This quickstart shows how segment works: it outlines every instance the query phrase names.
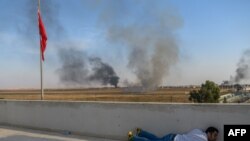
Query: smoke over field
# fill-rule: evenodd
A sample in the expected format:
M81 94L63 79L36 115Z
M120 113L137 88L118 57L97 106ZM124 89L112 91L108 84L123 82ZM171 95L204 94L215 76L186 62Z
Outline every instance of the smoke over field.
M178 62L179 56L179 48L176 36L176 32L182 25L182 20L177 11L167 4L164 6L156 6L158 1L145 1L141 0L133 1L124 1L110 0L109 2L99 0L91 1L83 1L83 8L91 7L89 9L89 13L96 13L96 20L94 25L96 29L102 29L106 42L111 45L122 44L128 53L126 63L121 61L119 65L123 65L127 67L128 71L132 72L136 77L135 81L126 80L127 86L136 87L141 87L146 90L153 89L162 84L163 80L167 78L170 68ZM54 44L54 48L58 49L58 58L60 61L60 66L57 70L61 83L68 85L91 85L94 83L105 85L109 84L117 87L120 78L113 67L114 64L108 64L107 62L103 62L101 58L106 57L93 56L89 57L87 51L79 49L81 46L74 44L69 44L61 46L61 44ZM68 41L69 40L69 35L63 25L57 17L60 12L60 8L55 1L43 0L41 7L43 16L48 32L49 41L56 38ZM30 18L28 22L29 23L36 21L36 17L35 13L37 8L37 1L28 0L28 14ZM29 27L35 27L33 25Z
M103 6L98 8L102 10L99 16L101 26L106 27L107 40L112 43L120 43L125 45L129 51L127 68L135 74L137 78L137 82L132 82L137 86L141 86L145 89L152 89L160 85L165 78L168 74L171 66L177 63L179 56L179 49L174 32L181 27L182 23L181 19L178 15L176 11L168 10L167 6L163 8L158 9L154 9L155 2L137 1L133 1L134 7L132 8L127 7L127 5L120 1L115 1L111 6L103 4L102 5L100 0L98 4ZM122 21L127 18L129 21L129 23L122 23ZM140 12L137 14L133 13L136 11Z

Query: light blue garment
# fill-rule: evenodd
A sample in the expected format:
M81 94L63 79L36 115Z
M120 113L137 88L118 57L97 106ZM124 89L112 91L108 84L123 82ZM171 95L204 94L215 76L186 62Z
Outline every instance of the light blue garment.
M153 134L147 131L141 130L139 134L135 136L133 136L132 141L173 141L176 135L177 134L173 134L171 133L166 135L160 138Z

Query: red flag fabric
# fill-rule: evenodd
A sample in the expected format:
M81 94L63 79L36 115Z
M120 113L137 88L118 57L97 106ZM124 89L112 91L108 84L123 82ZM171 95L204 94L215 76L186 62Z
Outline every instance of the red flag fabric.
M46 48L47 42L47 36L44 24L43 25L42 19L40 14L40 10L38 8L38 25L39 23L38 27L39 25L40 40L40 47L42 55L42 59L44 62L44 53Z

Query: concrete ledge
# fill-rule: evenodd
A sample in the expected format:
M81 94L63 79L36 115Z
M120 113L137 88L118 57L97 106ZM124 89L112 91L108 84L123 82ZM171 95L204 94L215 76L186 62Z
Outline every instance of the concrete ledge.
M82 136L80 136L64 133L66 132L50 132L46 131L34 130L22 128L13 127L5 126L1 126L0 124L0 140L9 141L117 141L119 140L114 140L98 138Z
M249 124L250 110L250 104L180 104L148 103L133 103L99 102L78 102L46 101L10 101L0 100L0 123L4 124L13 125L38 129L55 130L61 131L66 130L76 134L122 140L126 140L127 138L126 133L130 130L140 127L153 132L160 136L170 132L179 133L183 133L195 128L205 129L209 126L216 126L220 131L219 141L223 141L223 124Z

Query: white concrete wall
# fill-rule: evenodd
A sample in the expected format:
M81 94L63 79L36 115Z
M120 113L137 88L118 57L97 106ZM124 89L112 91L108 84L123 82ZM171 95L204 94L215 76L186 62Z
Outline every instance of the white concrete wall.
M140 127L153 132L160 136L170 132L177 133L183 133L194 128L198 128L205 129L209 126L217 126L221 133L219 137L219 141L223 141L223 124L250 124L250 104L225 104L221 105L211 104L171 104L149 103L118 103L96 102L66 102L44 101L0 101L0 124L6 124L25 127L52 130L67 130L78 134L116 139L126 140L127 138L126 134L130 130Z

